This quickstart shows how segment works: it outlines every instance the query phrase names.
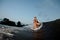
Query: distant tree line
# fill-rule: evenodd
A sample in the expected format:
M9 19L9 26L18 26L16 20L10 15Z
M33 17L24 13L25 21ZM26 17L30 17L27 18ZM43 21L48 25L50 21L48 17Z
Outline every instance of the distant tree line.
M0 24L2 24L12 26L22 27L26 25L24 24L22 24L19 20L16 25L14 21L10 21L8 18L4 18L1 22L0 20Z

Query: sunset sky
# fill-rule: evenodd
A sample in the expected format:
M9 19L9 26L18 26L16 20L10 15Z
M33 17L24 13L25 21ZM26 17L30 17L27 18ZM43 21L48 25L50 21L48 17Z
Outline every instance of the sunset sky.
M3 18L8 18L8 19L18 22L16 21L21 21L23 23L32 23L33 19L33 18L35 15L38 19L39 20L42 22L51 21L52 20L59 19L60 17L60 0L0 0L0 19Z

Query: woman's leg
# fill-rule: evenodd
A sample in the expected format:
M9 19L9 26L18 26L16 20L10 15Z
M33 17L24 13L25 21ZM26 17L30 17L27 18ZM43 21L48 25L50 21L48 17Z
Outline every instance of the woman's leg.
M36 29L37 27L37 23L34 23L33 29Z

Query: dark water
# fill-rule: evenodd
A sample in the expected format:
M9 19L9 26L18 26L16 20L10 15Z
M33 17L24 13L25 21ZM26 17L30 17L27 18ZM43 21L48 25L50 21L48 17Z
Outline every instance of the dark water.
M12 37L6 36L8 35L3 35L3 39L0 40L7 40L8 37L8 40L42 40L43 38L43 30L33 31L28 29L26 30L22 30L14 29L18 31L18 33L13 32L11 33L15 35ZM9 28L8 26L4 25L0 25L0 28L3 27L5 27L4 30L7 26ZM0 29L0 30L1 30L2 29ZM11 30L12 29L10 29L10 30ZM1 34L0 33L0 35L1 35Z
M43 35L44 37L43 32L43 30L38 30L40 31L20 31L19 33L15 34L15 40L43 40Z
M14 40L18 40L16 39L20 40L56 40L60 39L58 36L59 36L60 29L59 31L60 28L56 28L59 27L59 26L46 25L43 25L43 26L40 30L36 31L20 31L16 37L17 38Z
M56 40L56 37L59 37L57 35L59 35L59 30L60 30L60 27L58 31L57 27L54 26L51 26L51 25L43 25L43 27L40 30L37 31L32 31L32 30L18 30L19 31L18 33L12 32L12 34L14 34L14 36L12 37L12 39L9 40ZM5 39L3 38L5 40ZM17 29L16 30L17 30ZM5 35L6 36L6 35ZM8 36L7 37L8 37Z

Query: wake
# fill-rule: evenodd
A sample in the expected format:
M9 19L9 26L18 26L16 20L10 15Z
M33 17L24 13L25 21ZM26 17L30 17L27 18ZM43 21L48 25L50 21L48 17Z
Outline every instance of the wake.
M7 29L13 32L17 33L21 31L33 31L31 30L37 31L41 29L43 25L43 23L41 23L41 26L35 29L33 29L33 24L27 26L21 27L16 27L12 26L2 25L0 23L0 31L3 27L3 29Z

